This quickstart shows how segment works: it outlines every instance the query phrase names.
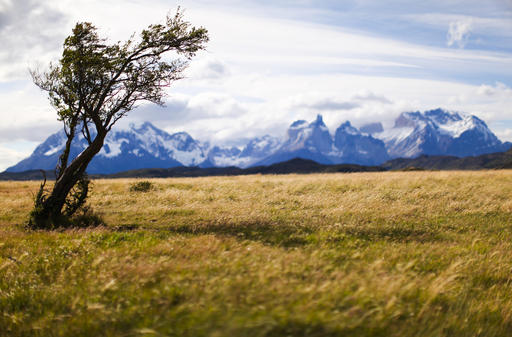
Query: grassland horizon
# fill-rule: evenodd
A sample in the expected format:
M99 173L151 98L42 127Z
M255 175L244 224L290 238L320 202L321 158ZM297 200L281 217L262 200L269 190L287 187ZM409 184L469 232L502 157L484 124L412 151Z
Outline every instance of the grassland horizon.
M129 189L138 179L94 180L89 202L102 217L107 225L95 228L45 231L30 231L23 228L39 182L0 182L0 335L13 336L353 336L509 336L512 329L512 170L494 171L390 172L367 173L148 179L153 187L145 192Z

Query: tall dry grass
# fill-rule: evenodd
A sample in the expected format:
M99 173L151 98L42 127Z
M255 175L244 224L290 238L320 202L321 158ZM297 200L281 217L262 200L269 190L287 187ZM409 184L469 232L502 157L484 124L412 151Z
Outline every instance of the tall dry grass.
M512 329L512 216L512 171L486 171L482 172L400 172L305 175L224 177L180 179L150 179L154 189L146 193L129 191L134 179L95 181L89 204L103 216L108 226L102 228L46 232L25 230L21 227L31 207L31 193L37 190L37 182L0 182L0 335L110 336L127 335L204 336L509 336Z

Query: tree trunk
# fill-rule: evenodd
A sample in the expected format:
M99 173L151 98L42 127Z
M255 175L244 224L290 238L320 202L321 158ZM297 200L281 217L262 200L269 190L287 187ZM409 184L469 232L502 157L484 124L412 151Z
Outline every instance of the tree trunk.
M38 215L38 221L40 221L50 225L56 226L63 217L62 214L62 210L66 202L67 196L85 172L89 163L93 158L101 149L106 135L106 131L98 133L93 142L62 171L57 179L50 195L46 198L42 204L42 208Z
M58 180L67 166L72 142L75 137L75 133L78 120L78 114L71 119L69 127L69 133L66 131L67 139L63 153L60 155L58 165L55 171L57 181Z

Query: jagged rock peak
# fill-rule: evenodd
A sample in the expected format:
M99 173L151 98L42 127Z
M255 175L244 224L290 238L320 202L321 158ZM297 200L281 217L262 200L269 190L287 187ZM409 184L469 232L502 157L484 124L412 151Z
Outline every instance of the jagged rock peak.
M502 143L492 132L483 121L475 116L469 114L437 108L423 112L403 112L395 121L395 127L374 135L386 142L386 147L392 157L415 157L422 154L435 155L473 156L488 153L504 151L509 147L509 143Z
M323 120L323 116L321 114L317 114L316 120L311 124L321 125L325 125Z
M294 122L290 125L290 129L301 128L307 127L308 124L306 120L298 120Z
M352 135L356 135L360 134L360 132L357 128L353 127L349 120L346 121L340 125L336 131L337 132L344 132Z

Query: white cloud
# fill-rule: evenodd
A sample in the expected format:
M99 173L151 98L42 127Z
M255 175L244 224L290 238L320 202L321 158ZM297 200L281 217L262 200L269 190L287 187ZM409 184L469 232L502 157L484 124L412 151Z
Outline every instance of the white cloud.
M58 54L64 37L64 33L61 28L66 22L66 18L63 13L51 7L48 3L35 0L23 0L7 1L3 0L1 4L0 9L0 43L2 47L0 50L0 81L6 81L16 79L26 78L28 74L27 70L29 66L34 66L34 55L37 55L37 60L47 62Z
M309 92L287 98L284 103L287 109L291 111L314 111L320 113L330 111L342 111L355 109L361 105L357 102L345 99L339 96L334 96L321 93L313 93Z
M512 141L512 128L508 128L502 129L500 128L495 131L496 136L503 141Z
M185 74L187 77L193 80L218 80L228 76L230 72L226 63L217 58L210 56L206 56L193 61L191 63Z
M26 157L30 154L30 152L20 151L18 151L11 149L5 147L0 144L0 172L4 171L7 168L15 164Z
M494 36L512 37L512 23L510 19L512 18L512 12L501 11L500 16L495 13L489 13L477 12L473 15L439 13L407 14L403 16L407 21L426 25L426 28L432 27L445 30L444 29L452 23L461 22L469 22L471 25L471 32Z
M352 99L356 101L369 102L378 102L384 104L390 104L393 102L387 98L386 97L381 95L377 95L374 93L368 90L363 90L353 96Z
M477 90L477 94L482 96L493 97L509 98L512 99L512 88L511 88L500 82L496 82L494 86L485 84L480 85Z
M447 35L447 45L452 46L456 44L459 48L464 48L468 41L472 28L472 20L465 20L463 21L459 21L453 22L449 24L449 29Z
M8 140L23 140L40 141L44 139L44 134L57 129L60 123L57 120L57 115L41 91L33 84L29 82L21 86L13 85L8 87L4 85L4 90L0 90L0 142Z
M191 119L202 118L212 118L219 117L226 118L235 117L246 112L246 110L240 102L228 95L215 93L202 93L192 97L188 102L186 109L192 114Z

